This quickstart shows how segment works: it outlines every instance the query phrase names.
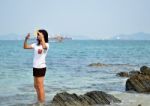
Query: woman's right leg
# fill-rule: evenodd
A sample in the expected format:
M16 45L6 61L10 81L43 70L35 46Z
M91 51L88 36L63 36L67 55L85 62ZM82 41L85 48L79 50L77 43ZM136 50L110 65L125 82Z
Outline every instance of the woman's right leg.
M34 83L35 81L34 85L37 93L37 97L39 102L44 102L45 101L45 97L44 84L44 77L34 77Z
M34 77L34 87L36 91L37 95L37 100L39 100L39 93L38 86L37 77Z

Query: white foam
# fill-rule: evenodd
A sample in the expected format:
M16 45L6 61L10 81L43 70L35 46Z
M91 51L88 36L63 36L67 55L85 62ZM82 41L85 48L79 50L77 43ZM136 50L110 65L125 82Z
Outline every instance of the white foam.
M150 104L149 96L150 98L150 96L146 94L131 93L126 93L116 92L112 92L115 97L119 98L122 102L118 104L116 105L118 106L138 106L140 104L143 106L149 106ZM115 105L117 104L112 104L109 106L117 106Z

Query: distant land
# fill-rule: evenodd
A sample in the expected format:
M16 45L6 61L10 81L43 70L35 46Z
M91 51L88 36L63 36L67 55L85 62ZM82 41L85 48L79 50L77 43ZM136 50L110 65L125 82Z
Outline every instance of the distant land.
M112 40L150 40L150 33L138 32L139 33L129 34L128 35L126 34L127 35L123 34L117 35L112 37L112 38L109 39Z
M140 32L136 33L130 34L124 34L116 35L112 37L106 39L102 38L98 38L97 40L150 40L150 33ZM0 40L23 40L25 38L26 34L18 35L20 34L10 33L12 34L0 35ZM73 38L62 35L61 36L67 39L74 39L75 35L74 36ZM78 39L83 39L81 40L88 39L84 36L85 37L82 36L80 36L82 37L78 36ZM58 34L56 34L53 36L49 35L52 37L53 40L55 37L58 37ZM31 34L31 39L34 38L33 34L32 36Z
M1 35L0 36L0 40L20 40L24 39L26 35L21 35L13 33L9 33L11 34Z
M24 40L26 36L26 34L22 34L20 35L13 33L9 33L11 34L1 35L0 36L0 40ZM64 40L72 40L72 38L70 37L65 36L60 34L56 34L52 36L51 34L49 39L61 41ZM30 35L30 39L34 39L36 37L34 35Z

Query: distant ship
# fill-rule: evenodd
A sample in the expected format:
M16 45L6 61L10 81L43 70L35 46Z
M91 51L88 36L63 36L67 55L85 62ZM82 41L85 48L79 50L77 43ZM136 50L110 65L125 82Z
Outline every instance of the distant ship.
M60 36L56 35L58 36L50 36L49 39L50 42L62 42L68 40L72 40L72 38L70 37L66 37L68 36L64 37L59 35ZM36 38L30 38L31 43L32 42L36 41Z
M65 40L72 40L72 38L70 37L63 37L62 35L58 34L57 33L54 37L50 37L49 40L53 42L61 42Z

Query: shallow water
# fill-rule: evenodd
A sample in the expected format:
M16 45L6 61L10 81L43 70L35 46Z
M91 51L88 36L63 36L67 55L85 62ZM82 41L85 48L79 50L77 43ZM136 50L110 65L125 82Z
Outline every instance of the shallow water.
M142 94L137 94L125 93L125 86L126 78L120 78L116 76L116 73L122 71L127 71L138 70L142 65L150 66L150 60L149 62L150 57L149 52L150 54L150 41L98 41L91 40L87 41L77 40L67 41L60 43L56 43L54 42L50 43L50 49L48 53L47 60L47 71L45 79L46 101L49 102L57 92L67 91L71 93L75 93L82 94L88 91L96 90L100 90L108 92L119 92L113 94L122 99L123 100L127 101L128 104L126 106L129 106L135 103L135 105L140 103L146 106L148 95ZM28 104L36 102L36 98L35 93L33 88L32 65L33 50L25 50L22 48L23 44L23 41L1 41L0 44L1 49L0 54L0 86L1 84L0 91L0 106L7 106L23 104ZM88 65L92 63L97 63L97 62L105 64L112 64L107 66L101 67L89 67ZM125 106L125 103L124 101L123 104L118 104L121 106Z

